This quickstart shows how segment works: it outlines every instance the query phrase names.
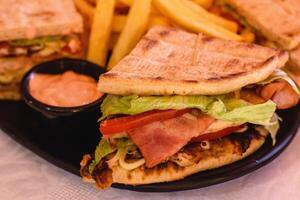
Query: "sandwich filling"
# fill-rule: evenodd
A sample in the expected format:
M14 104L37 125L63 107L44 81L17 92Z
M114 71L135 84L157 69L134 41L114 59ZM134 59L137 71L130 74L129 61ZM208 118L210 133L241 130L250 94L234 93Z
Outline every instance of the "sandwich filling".
M141 96L135 95L127 96L107 95L101 106L102 115L100 126L100 130L103 136L93 156L85 155L81 165L81 175L87 179L93 179L99 188L109 187L112 183L112 168L117 165L126 170L133 170L137 168L151 169L166 163L172 163L181 167L185 167L197 164L199 160L199 153L194 154L189 149L199 148L203 151L209 149L219 140L227 139L232 142L239 141L239 153L245 152L249 146L249 140L245 141L242 137L247 137L257 131L256 137L265 137L269 132L275 145L276 135L279 128L279 117L275 114L276 109L286 109L296 105L299 100L299 90L293 81L282 70L277 70L266 80L253 85L249 85L238 91L227 94L214 96L182 96L178 95L168 96Z
M31 56L33 55L43 57L47 57L53 54L57 54L70 55L79 53L81 50L81 43L78 35L72 34L73 35L59 36L49 36L41 37L33 39L23 39L15 40L4 42L0 42L0 57L24 56Z

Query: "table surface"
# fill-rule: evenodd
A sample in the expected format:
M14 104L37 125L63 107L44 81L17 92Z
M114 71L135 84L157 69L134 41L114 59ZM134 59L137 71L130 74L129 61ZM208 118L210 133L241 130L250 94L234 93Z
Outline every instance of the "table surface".
M16 200L23 199L38 200L43 199L52 200L70 199L74 200L113 199L119 200L126 199L163 199L161 200L170 199L174 200L179 199L191 199L212 200L217 199L228 200L241 199L245 200L250 199L268 199L277 200L281 199L296 200L300 199L300 134L296 135L295 139L287 149L276 159L268 165L250 174L234 180L221 184L200 189L187 191L167 193L145 193L122 190L112 188L102 191L96 190L92 185L82 182L81 178L67 172L49 163L17 143L0 130L0 199L12 199Z

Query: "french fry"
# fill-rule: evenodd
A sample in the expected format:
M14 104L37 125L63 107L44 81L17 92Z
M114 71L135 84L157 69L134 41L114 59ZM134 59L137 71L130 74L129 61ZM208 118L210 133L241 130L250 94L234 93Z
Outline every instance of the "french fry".
M249 30L247 29L245 29L241 31L241 34L240 34L243 39L243 41L247 42L252 43L255 41L255 34Z
M131 4L131 0L116 0L116 5L115 9L116 13L121 14L128 14L128 12L130 8Z
M76 7L79 11L81 13L89 18L89 20L92 20L94 15L94 11L95 11L94 7L88 3L84 0L74 0Z
M193 12L183 4L182 4L181 0L153 0L153 1L155 5L161 12L163 14L169 18L180 26L184 27L184 28L194 32L202 32L208 35L209 35L220 38L230 40L240 41L242 40L241 36L226 29L209 21L206 19L201 17Z
M108 47L108 43L110 36L115 4L115 0L104 0L106 1L99 0L97 2L94 19L93 20L92 28L89 42L89 46L87 59L102 66L105 66Z
M234 22L221 17L213 14L207 11L203 8L194 2L189 0L181 0L183 4L192 10L192 12L196 12L199 16L203 17L210 21L227 29L231 31L236 33L238 30L238 24Z
M113 52L109 62L109 69L110 69L114 66L125 56L131 51L145 32L146 31L150 15L151 7L151 0L134 0L128 15L128 19L127 20L124 28L121 33L116 45L113 50Z
M113 19L112 32L117 33L121 32L125 25L127 18L127 16L125 15L120 15L116 14L118 15L114 15ZM159 25L166 26L170 26L171 23L170 22L168 19L160 15L151 15L148 26L148 30L149 29L154 26Z
M110 51L111 50L112 50L116 44L118 39L120 35L119 33L112 33L110 39L108 47Z
M160 25L163 26L169 26L171 25L170 21L166 18L162 16L158 15L154 15L152 16L151 16L149 21L148 28L149 29L153 27L154 26Z
M119 0L117 1L128 6L131 6L133 4L133 0Z
M194 0L192 1L198 4L204 8L206 9L210 8L213 4L213 0Z
M151 15L161 15L161 14L157 8L153 5L151 7Z
M127 16L125 15L120 15L116 14L118 15L114 15L112 25L112 31L115 32L121 32L123 29L127 20Z
M94 6L96 6L97 0L84 0L86 1Z

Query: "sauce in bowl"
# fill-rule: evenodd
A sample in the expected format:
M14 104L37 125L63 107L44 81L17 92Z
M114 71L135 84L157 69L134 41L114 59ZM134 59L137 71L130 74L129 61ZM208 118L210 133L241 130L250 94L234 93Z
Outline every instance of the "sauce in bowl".
M37 73L33 74L29 82L29 91L32 96L41 102L52 106L63 107L73 107L85 105L93 102L100 98L103 94L97 90L97 82L93 78L89 76L76 73L72 71L67 71L62 74L55 75L49 74L43 74Z

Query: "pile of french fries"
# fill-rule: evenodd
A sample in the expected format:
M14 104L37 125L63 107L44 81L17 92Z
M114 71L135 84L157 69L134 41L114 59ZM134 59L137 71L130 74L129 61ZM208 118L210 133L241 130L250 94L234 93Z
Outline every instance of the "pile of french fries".
M249 30L243 27L236 21L223 17L219 8L215 6L213 0L74 0L78 10L84 15L87 20L87 24L90 30L89 44L87 56L87 59L109 69L113 67L124 57L131 51L148 29L156 25L173 26L197 33L203 33L212 36L229 40L252 42L255 40L255 35ZM107 55L111 50L111 56Z

